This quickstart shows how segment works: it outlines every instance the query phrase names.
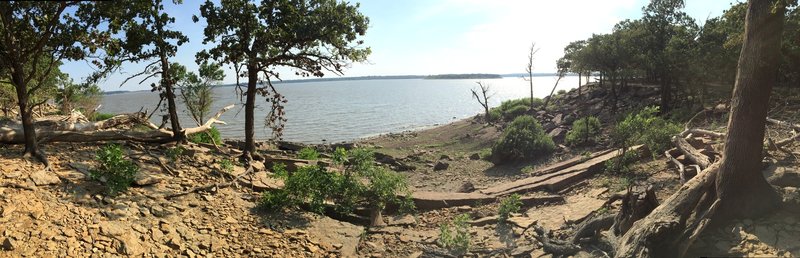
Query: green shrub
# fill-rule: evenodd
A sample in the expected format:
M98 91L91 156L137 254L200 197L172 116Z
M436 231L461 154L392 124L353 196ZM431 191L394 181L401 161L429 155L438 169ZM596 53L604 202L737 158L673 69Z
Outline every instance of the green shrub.
M186 149L182 146L181 145L177 145L177 146L170 148L166 149L165 153L169 160L173 163L177 162L181 156L182 156Z
M316 149L309 147L305 147L300 150L298 154L298 158L308 160L316 160L319 158L319 154L316 150Z
M522 98L519 99L503 101L500 106L495 107L491 109L489 115L490 119L497 119L502 118L508 121L512 120L516 117L523 114L528 111L531 105L531 98ZM534 98L533 103L534 107L541 106L544 102L538 98Z
M464 255L469 251L471 238L468 223L471 217L467 214L462 214L455 217L451 223L444 223L440 225L440 233L438 241L439 245L449 250L452 254L459 255Z
M597 118L592 116L588 116L577 120L572 124L572 129L567 133L566 137L566 141L568 145L576 146L595 142L599 138L600 128L601 127L600 122Z
M658 111L658 107L651 106L634 113L627 115L625 119L617 124L612 133L612 139L616 147L626 149L637 144L643 144L648 147L654 158L664 152L671 144L671 137L677 134L681 131L681 127L677 124L669 121L657 116ZM629 154L624 152L622 158L615 159L613 165L607 165L607 170L611 170L614 172L625 172L629 170L627 166L635 161L637 155Z
M221 170L229 173L233 171L234 167L233 163L231 160L227 159L223 159L219 161L220 168Z
M497 162L518 161L533 158L551 153L555 149L555 145L551 137L545 134L541 126L533 117L525 115L518 117L510 124L496 144L492 147L492 159Z
M95 168L91 169L89 175L90 179L100 181L105 181L108 195L115 195L126 190L132 183L139 169L132 161L125 159L123 151L120 145L111 143L98 150L96 154L98 164Z
M97 112L90 115L89 120L94 121L100 121L108 119L115 116L115 114L105 113L101 113Z
M485 149L481 149L479 153L480 158L486 160L490 160L492 155L492 149L490 148L483 148Z
M559 90L558 90L556 94L558 95L562 95L567 93L567 91L563 89Z
M498 209L498 223L505 223L510 216L511 213L515 213L519 212L522 205L519 194L513 194L508 197L502 200Z
M654 155L658 155L668 149L671 144L671 137L680 133L681 129L679 124L668 121L661 117L657 116L658 111L658 107L652 106L643 109L638 112L627 115L625 119L617 124L612 134L612 138L618 147L629 147L638 144L645 144L651 151Z
M529 110L529 106L518 105L516 106L515 106L503 113L503 117L507 120L512 120L517 117L523 115Z
M188 136L188 140L193 143L218 144L222 142L220 131L216 127L212 126L210 129L205 132L196 133Z
M339 213L345 214L353 211L358 204L365 204L373 209L382 210L388 205L396 205L404 210L413 209L413 204L410 199L410 192L405 177L397 173L374 165L373 153L369 150L361 149L352 150L349 158L343 149L334 152L334 162L348 163L350 164L344 172L340 174L319 166L305 166L290 174L285 172L285 166L274 165L272 169L276 176L285 179L283 189L264 192L260 201L262 207L268 209L280 209L286 207L294 207L304 203L308 204L312 211L322 213L325 208L324 201L331 201L335 203L334 210ZM404 193L405 197L397 196Z

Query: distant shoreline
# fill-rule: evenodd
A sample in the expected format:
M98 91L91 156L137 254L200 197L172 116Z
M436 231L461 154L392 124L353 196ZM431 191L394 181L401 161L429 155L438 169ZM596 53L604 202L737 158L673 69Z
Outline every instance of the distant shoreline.
M406 75L374 76L344 77L320 78L287 80L275 82L276 85L282 84L297 83L324 82L333 81L349 81L372 80L395 80L418 79L449 80L478 79L494 79L527 77L529 74L519 73L513 73L509 74L451 74L429 75ZM140 92L150 92L150 90L137 90L129 91L120 90L116 91L107 91L102 93L105 95L122 94ZM556 76L556 73L534 73L533 77L545 77ZM231 87L236 86L236 84L222 84L215 87ZM577 74L570 74L565 75L568 76L577 76Z

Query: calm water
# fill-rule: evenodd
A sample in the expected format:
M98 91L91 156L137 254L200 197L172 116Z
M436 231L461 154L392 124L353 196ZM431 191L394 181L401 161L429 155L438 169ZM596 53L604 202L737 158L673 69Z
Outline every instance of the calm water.
M276 84L279 92L285 95L288 101L285 108L288 120L283 139L291 141L314 143L347 141L374 135L416 129L448 123L483 112L482 107L472 98L470 90L478 87L474 79L462 80L440 80L407 79L403 80L368 80ZM224 105L237 104L235 108L225 113L221 118L228 125L217 125L224 138L244 138L244 111L235 92L235 87L216 87L215 98L211 113L215 113ZM152 110L158 102L158 93L146 92L105 95L101 112L110 113L123 113L136 112L142 107ZM528 83L520 78L481 79L491 86L492 97L489 101L492 107L505 100L528 97L530 92ZM263 118L270 106L262 100L256 107L256 138L267 139L272 133L263 127ZM534 96L543 97L550 93L556 77L534 77ZM567 76L561 80L557 89L571 89L578 85L578 76ZM178 100L182 127L192 127L194 123L183 110L183 105ZM157 113L153 118L155 124L160 124L160 118Z

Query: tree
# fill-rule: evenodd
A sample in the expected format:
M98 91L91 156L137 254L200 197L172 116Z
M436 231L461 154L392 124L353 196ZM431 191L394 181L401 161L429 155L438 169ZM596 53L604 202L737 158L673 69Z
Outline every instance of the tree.
M114 62L117 66L124 62L149 62L142 71L126 79L123 84L132 79L144 76L140 83L154 77L160 77L159 84L151 83L152 91L158 91L162 100L166 99L171 129L175 140L180 141L185 140L185 135L182 131L177 112L175 89L177 78L172 73L170 59L176 55L178 46L188 42L188 38L179 31L167 29L176 20L165 12L162 0L149 0L147 1L125 1L116 5L122 9L115 10L120 18L127 21L123 23L121 28L125 33L125 37L122 41L121 48L116 54ZM176 4L180 4L182 0L172 0Z
M485 119L487 123L491 123L490 113L489 111L488 100L491 96L487 93L490 91L490 86L481 82L475 82L479 85L481 93L479 96L478 92L474 89L471 89L472 94L473 96L485 110Z
M528 61L528 63L526 67L526 73L528 73L528 78L524 79L530 83L530 101L531 105L530 107L531 111L534 107L534 103L533 76L533 65L534 55L540 50L535 47L535 43L532 43L529 50ZM488 118L488 110L487 112L487 120Z
M25 156L34 155L47 164L46 159L38 149L36 133L33 121L33 108L48 101L44 99L32 102L35 94L45 88L53 86L48 79L63 61L85 59L99 48L113 41L110 31L98 31L97 26L104 20L93 12L94 2L69 1L55 2L14 1L14 2L0 2L0 78L9 78L8 83L14 86L23 127L25 148L24 152ZM103 65L98 62L93 63L98 66Z
M578 96L581 96L582 76L585 73L590 73L583 62L584 60L580 57L582 49L586 46L586 41L580 40L569 43L564 49L564 55L561 59L562 65L570 72L578 74Z
M761 168L765 123L772 89L776 82L780 53L786 1L780 0L750 0L748 3L742 52L739 59L728 124L728 132L725 141L724 153L716 182L717 194L722 203L717 214L734 218L741 217L749 217L766 212L778 204L778 197L762 175Z
M224 79L224 73L220 65L214 64L202 63L199 69L199 75L192 72L178 77L185 77L181 82L182 86L180 88L181 96L185 104L187 111L199 126L204 121L210 109L213 102L212 92L216 84Z
M56 102L60 105L61 113L64 114L69 114L71 111L76 109L82 112L85 116L90 117L102 98L102 90L95 84L83 83L77 84L70 80L64 82L55 98Z
M543 103L542 108L544 110L546 110L548 104L552 98L556 88L561 79L566 75L568 68L568 64L565 60L561 59L560 58L557 62L558 71L557 72L557 79L550 93Z
M201 7L201 16L205 18L208 24L204 30L204 43L217 43L212 48L198 53L197 57L199 61L211 59L223 64L230 64L237 73L237 86L240 78L247 78L246 90L240 91L245 97L245 142L243 152L243 158L251 158L255 153L254 130L255 99L257 94L266 98L271 104L271 110L265 119L265 125L271 128L275 137L280 139L285 121L283 107L285 97L278 93L272 83L272 79L281 79L276 67L287 67L295 69L297 75L322 77L328 72L340 75L350 62L364 61L370 52L370 48L362 48L363 41L357 38L364 35L368 26L368 18L358 11L359 6L333 0L264 0L260 2L245 0L224 0L218 5L211 1L206 1Z

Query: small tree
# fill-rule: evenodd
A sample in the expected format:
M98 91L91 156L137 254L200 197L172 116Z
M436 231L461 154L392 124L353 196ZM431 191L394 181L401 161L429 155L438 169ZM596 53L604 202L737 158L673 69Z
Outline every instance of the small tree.
M480 89L480 96L478 93L475 89L471 89L472 94L473 96L485 110L485 119L487 123L491 123L490 113L488 103L488 99L492 97L488 92L490 91L490 86L481 82L475 82L479 85Z
M558 84L562 78L566 75L568 67L569 67L567 62L562 58L558 60L557 59L557 64L558 70L557 75L557 79L550 93L543 103L542 109L546 109L548 104L552 98Z
M528 74L528 78L522 78L529 82L530 86L530 96L531 104L530 109L534 109L533 102L534 104L533 76L533 71L534 67L533 64L534 56L538 51L539 49L535 47L535 43L531 43L531 45L529 51L528 59L528 63L526 67L526 73Z
M518 117L510 124L496 144L492 148L493 161L500 163L507 161L518 161L535 158L539 156L549 154L555 149L555 145L551 137L546 134L539 123L532 116L526 115Z
M70 80L63 83L62 87L58 89L58 93L55 100L60 106L61 114L68 114L73 110L79 110L87 117L92 117L96 107L98 106L102 98L102 90L96 85L87 83L75 84Z
M567 133L566 138L566 142L570 145L576 146L593 142L599 137L600 129L600 120L593 116L589 116L576 120L572 125L572 129Z
M214 64L202 63L199 69L199 75L192 72L186 74L181 83L180 91L182 99L186 107L187 111L197 125L201 125L205 120L208 113L214 100L212 96L215 85L220 81L224 79L224 73L219 64Z

